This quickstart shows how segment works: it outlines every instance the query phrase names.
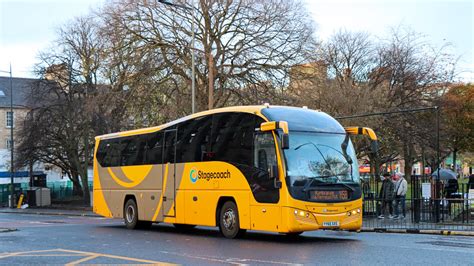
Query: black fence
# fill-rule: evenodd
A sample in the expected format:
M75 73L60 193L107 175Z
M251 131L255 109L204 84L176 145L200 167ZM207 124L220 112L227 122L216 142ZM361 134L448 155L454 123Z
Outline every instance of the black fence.
M382 201L379 196L382 182L373 178L362 179L363 195L363 213L364 215L363 226L367 228L382 229L424 229L447 230L474 230L474 199L469 199L469 185L464 183L453 182L446 180L433 180L427 177L419 176L413 176L408 182L408 189L405 201L405 207L403 212L401 199L396 199L390 202ZM382 205L386 206L382 210Z

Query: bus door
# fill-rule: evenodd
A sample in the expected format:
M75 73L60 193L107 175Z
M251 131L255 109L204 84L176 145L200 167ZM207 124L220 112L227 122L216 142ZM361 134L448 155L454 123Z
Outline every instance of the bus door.
M278 174L278 164L274 139L272 132L263 132L255 134L254 143L254 167L255 171L250 181L253 195L257 203L251 205L251 228L258 230L281 231L281 208L278 204L280 197L280 189L281 185L276 185L279 181Z
M175 176L176 170L175 165L176 153L176 149L177 129L172 129L170 130L164 130L164 140L163 163L163 169L162 167L163 174L162 185L163 189L162 198L162 204L163 216L168 217L175 217L175 196L176 192L175 181Z

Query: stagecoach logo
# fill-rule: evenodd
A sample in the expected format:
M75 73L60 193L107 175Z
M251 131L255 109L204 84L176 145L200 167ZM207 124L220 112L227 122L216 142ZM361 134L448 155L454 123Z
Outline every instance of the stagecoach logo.
M206 172L199 170L195 168L191 168L190 173L190 179L192 183L196 183L199 179L209 181L212 179L226 179L231 177L229 170L228 170L221 172Z
M192 168L190 172L190 179L192 183L195 183L198 179L198 173L196 169L194 168Z

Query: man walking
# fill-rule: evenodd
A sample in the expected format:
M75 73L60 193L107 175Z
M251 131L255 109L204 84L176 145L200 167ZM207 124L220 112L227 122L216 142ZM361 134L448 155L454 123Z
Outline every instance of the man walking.
M407 189L408 188L407 183L402 174L396 172L395 177L395 207L394 205L395 211L395 219L401 218L405 218L406 216L405 204ZM401 206L401 214L399 209Z
M390 177L390 174L386 173L382 176L384 177L380 193L380 198L382 202L381 210L381 214L377 218L382 219L386 216L384 216L388 209L389 214L389 218L392 219L393 217L393 207L392 203L394 199L395 193L395 186Z

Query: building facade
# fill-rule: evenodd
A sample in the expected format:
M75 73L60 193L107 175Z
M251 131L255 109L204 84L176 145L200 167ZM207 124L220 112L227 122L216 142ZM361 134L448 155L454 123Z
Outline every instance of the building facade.
M0 185L11 183L11 148L13 143L13 156L15 156L15 150L18 145L18 135L26 117L31 109L28 102L28 98L33 88L40 81L37 79L23 78L18 78L0 77ZM34 163L33 168L34 174L43 173L47 174L48 181L63 180L62 173L53 167L47 166L40 163ZM15 183L30 183L29 169L23 168L21 169L15 169L14 180ZM11 130L13 126L13 142L11 136ZM12 107L13 112L10 111Z

